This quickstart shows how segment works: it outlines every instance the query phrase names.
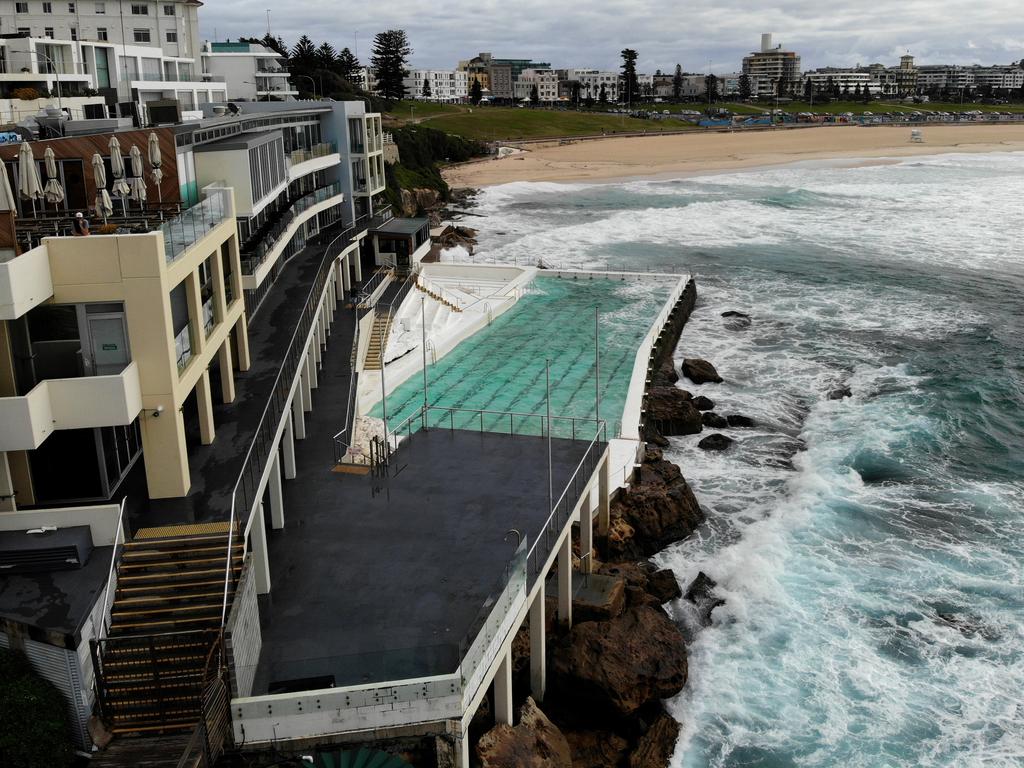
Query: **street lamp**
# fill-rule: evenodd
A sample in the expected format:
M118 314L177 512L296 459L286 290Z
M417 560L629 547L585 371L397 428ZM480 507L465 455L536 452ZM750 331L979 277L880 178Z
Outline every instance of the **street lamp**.
M45 59L46 61L51 67L55 76L57 90L58 106L62 112L62 96L59 76L60 74L58 67L52 58L45 54L35 50L34 52L36 56Z
M318 100L317 93L317 84L315 80L310 76L296 73L291 73L291 77L300 77L309 80L311 83L312 88L314 97L314 100ZM322 95L322 86L321 88L321 97Z

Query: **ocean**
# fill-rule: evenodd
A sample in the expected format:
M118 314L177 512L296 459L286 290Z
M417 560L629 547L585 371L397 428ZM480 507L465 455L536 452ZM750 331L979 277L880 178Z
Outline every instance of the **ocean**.
M1024 154L946 154L856 167L817 163L681 179L599 184L511 184L485 190L478 199L480 243L475 260L585 268L690 270L697 278L699 301L675 355L708 358L726 383L686 388L714 399L721 414L740 413L756 419L756 428L721 430L737 441L727 453L705 453L696 447L699 436L673 438L666 455L680 465L708 515L695 536L658 555L685 586L700 570L713 577L726 604L714 612L713 626L700 630L683 601L669 607L689 638L690 678L685 691L667 705L683 728L672 764L675 768L825 766L1023 766L1024 758ZM729 309L751 315L748 328L720 316ZM845 386L852 396L834 401L827 394Z

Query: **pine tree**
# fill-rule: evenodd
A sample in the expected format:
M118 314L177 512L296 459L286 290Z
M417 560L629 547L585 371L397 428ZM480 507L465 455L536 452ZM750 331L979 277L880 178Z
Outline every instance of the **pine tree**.
M804 100L809 102L812 98L813 94L813 85L812 80L809 78L804 81Z
M538 85L535 83L531 86L529 98L531 105L536 106L540 103Z
M752 94L752 89L751 80L748 74L743 73L739 80L739 90L741 99L745 101L750 99Z
M705 79L705 88L709 103L717 102L719 97L718 88L718 78L713 74L708 74Z
M470 90L470 101L474 106L479 105L483 97L482 88L478 79L474 77Z
M289 51L287 46L282 38L273 36L269 33L264 36L260 42L283 57L288 58L289 54Z
M349 80L354 80L360 68L360 63L355 55L346 46L338 56L336 64L336 71L342 77Z
M406 89L404 79L408 73L406 63L412 51L404 30L388 30L375 36L371 61L372 68L376 71L377 80L376 89L385 99L398 100L406 97Z
M627 48L621 51L621 55L623 62L621 66L622 74L620 79L622 80L622 87L620 94L624 91L627 105L631 106L633 99L637 98L640 92L637 76L636 65L638 54L636 50Z
M425 75L423 80L421 92L421 96L425 99L430 99L432 96L432 91L430 82L429 75Z
M606 83L601 83L599 94L598 98L599 102L603 104L608 102L608 97L607 92Z
M296 44L291 51L290 60L298 70L308 70L314 68L317 63L317 51L309 37L304 34Z
M683 77L681 64L676 63L672 84L673 99L678 102L681 98L683 86Z
M329 42L324 42L316 49L316 64L319 68L327 70L333 70L337 61L337 53L333 47Z

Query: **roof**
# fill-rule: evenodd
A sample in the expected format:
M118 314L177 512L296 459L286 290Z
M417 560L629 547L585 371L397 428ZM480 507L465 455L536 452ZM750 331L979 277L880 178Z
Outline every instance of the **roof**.
M273 141L282 137L280 130L273 130L260 132L247 132L195 146L194 151L199 152L247 150Z
M393 218L372 231L388 234L403 234L410 235L414 234L424 227L429 225L429 221L427 218Z

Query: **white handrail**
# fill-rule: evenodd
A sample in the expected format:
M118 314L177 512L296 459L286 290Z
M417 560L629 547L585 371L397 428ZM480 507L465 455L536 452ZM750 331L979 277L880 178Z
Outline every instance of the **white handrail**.
M116 526L112 553L104 595L102 616L103 620L102 626L103 630L103 634L105 637L109 629L107 617L108 603L111 581L112 580L117 558L117 548L119 543L119 539L126 539L123 534L123 518L127 497L126 495L121 501L119 514Z

